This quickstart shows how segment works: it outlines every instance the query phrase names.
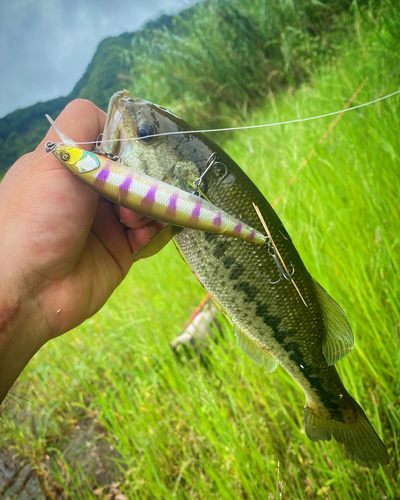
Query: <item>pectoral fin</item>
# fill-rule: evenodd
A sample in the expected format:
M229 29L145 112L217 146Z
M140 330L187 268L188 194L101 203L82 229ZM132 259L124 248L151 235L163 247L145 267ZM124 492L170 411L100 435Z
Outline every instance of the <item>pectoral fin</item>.
M265 348L253 340L245 333L243 329L236 324L235 333L237 340L238 345L243 352L254 362L260 366L265 365L269 373L275 370L279 363L277 359Z
M348 354L354 347L354 337L350 325L344 312L340 307L324 289L319 283L314 280L314 285L321 311L325 330L322 342L322 350L328 364L332 365Z
M167 245L170 240L183 229L173 225L167 225L146 245L131 255L130 258L134 260L141 260L139 259L150 257L154 255Z

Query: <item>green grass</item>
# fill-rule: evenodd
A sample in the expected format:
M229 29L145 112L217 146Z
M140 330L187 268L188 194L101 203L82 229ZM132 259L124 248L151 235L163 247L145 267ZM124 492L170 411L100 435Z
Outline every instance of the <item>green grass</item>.
M197 4L190 17L176 16L172 29L150 30L145 37L138 37L133 40L132 49L126 52L134 93L147 99L172 108L178 115L184 115L187 121L194 121L198 127L218 127L240 123L248 109L254 110L270 91L280 90L289 84L295 85L307 78L320 63L338 52L341 41L352 31L352 11L369 3L364 0L360 0L355 4L350 0L326 0L320 3L313 0L277 0L272 2L264 0L209 0Z
M254 364L236 347L232 327L224 319L224 337L212 345L204 360L193 357L176 360L168 346L205 294L171 245L154 258L136 264L127 279L97 315L63 338L51 342L38 353L12 391L26 399L21 408L12 403L5 407L2 423L3 446L36 470L43 486L52 492L63 491L67 498L92 499L97 485L93 457L100 454L108 472L107 482L119 481L121 491L130 499L274 499L285 498L362 499L399 498L400 382L400 288L399 281L400 227L399 208L400 100L398 96L365 109L345 114L320 145L319 141L333 118L263 130L242 131L229 136L223 146L257 184L271 202L280 197L276 208L311 273L345 309L355 334L356 349L337 366L348 391L358 400L389 449L390 466L371 471L348 460L338 442L313 443L305 436L303 416L304 397L300 389L281 367L271 374ZM362 82L368 79L352 105L398 90L400 73L399 40L390 33L397 19L393 18L373 19L380 31L359 29L357 38L342 43L341 57L321 68L304 87L268 97L264 107L247 116L247 123L265 123L310 116L342 108ZM300 172L299 167L315 147L316 153ZM211 136L218 141L222 134Z

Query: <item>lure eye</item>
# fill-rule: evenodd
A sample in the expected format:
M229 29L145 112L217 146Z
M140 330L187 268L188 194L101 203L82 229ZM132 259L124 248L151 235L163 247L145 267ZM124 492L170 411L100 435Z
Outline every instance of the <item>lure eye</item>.
M70 159L70 154L65 152L61 154L61 159L64 161L69 161Z
M145 142L149 142L154 138L152 137L148 137L146 136L153 135L156 133L155 127L149 123L145 122L138 124L137 131L137 137L141 139L141 140Z

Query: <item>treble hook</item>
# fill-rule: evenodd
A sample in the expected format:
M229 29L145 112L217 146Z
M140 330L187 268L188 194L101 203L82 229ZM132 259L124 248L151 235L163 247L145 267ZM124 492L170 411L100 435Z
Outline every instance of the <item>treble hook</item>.
M200 177L195 180L193 184L195 190L193 194L199 195L200 193L199 189L203 181L203 179L212 167L219 165L224 166L225 170L224 174L218 179L217 184L218 185L223 181L228 174L228 170L225 164L221 163L223 162L216 161L217 154L214 151L208 159L206 163L206 166L204 171L200 176Z
M270 254L274 261L280 274L280 276L278 280L274 282L269 280L265 273L264 276L266 280L269 284L274 285L278 283L284 278L288 281L292 281L292 278L295 270L293 265L291 261L290 260L291 269L292 267L291 272L288 271L284 269L276 253L275 249L272 245L270 241L267 241L268 249L268 253Z

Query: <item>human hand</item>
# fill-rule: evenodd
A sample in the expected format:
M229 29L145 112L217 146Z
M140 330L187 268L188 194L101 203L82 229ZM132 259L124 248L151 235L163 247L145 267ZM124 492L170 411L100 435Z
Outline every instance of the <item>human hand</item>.
M148 242L164 225L125 209L114 206L76 178L52 155L46 155L44 146L47 141L58 142L55 131L51 129L35 151L19 159L10 169L0 185L0 233L2 241L0 248L0 402L2 393L1 387L10 370L19 373L34 354L46 341L70 330L98 311L126 275L132 263L129 256ZM77 100L68 105L59 116L56 123L76 142L95 140L104 127L106 114L89 101Z

